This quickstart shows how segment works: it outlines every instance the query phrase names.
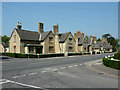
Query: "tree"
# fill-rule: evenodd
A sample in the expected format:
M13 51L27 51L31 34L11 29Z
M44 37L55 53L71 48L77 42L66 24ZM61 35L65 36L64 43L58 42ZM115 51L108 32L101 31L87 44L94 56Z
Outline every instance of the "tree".
M101 41L100 37L99 39L98 37L97 41Z
M109 34L105 34L101 37L103 37L107 38L108 44L109 42L111 46L112 45L113 52L117 51L118 47L118 42L119 40L114 38L114 37Z
M10 38L8 36L4 35L3 37L2 35L2 42L9 43Z
M112 37L109 33L108 34L104 34L102 37L108 38Z

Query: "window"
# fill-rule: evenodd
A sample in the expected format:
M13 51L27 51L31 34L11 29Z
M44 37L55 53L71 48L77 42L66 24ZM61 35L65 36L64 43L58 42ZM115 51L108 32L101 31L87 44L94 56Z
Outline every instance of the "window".
M53 46L49 46L49 51L52 52L53 50Z
M53 37L49 37L49 42L53 42Z
M16 42L16 35L14 35L14 42Z
M14 53L16 53L16 46L14 46Z
M72 47L69 47L69 52L72 52Z
M78 42L80 42L80 38L78 38Z
M69 42L72 42L72 38L69 38Z
M29 53L33 53L34 49L33 47L29 47Z

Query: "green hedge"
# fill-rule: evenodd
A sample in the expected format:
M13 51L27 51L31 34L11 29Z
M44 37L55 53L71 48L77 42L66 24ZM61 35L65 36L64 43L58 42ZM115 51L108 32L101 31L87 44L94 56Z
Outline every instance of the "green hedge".
M77 55L82 55L82 53L68 53L68 56Z
M41 55L28 54L14 53L2 53L2 55L4 55L17 58L40 58L53 57L57 57L64 56L64 54L63 53L55 54L39 54Z
M64 53L52 54L41 54L39 55L29 54L15 53L2 53L2 55L4 55L17 58L42 58L53 57L57 57L64 56ZM82 52L78 53L68 53L68 56L77 55L87 55L91 53L87 52L81 53Z
M116 53L114 56L114 59L116 59L120 60L120 53Z
M108 67L114 68L115 69L119 69L120 71L120 61L110 60L110 58L103 58L102 60L104 65Z

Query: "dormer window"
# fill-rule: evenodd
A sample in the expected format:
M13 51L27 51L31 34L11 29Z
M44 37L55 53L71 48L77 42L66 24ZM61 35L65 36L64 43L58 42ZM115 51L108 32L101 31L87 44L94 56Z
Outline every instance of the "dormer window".
M69 42L72 42L72 38L69 38Z
M80 42L80 38L78 38L78 42Z
M16 42L16 35L14 35L14 42Z
M49 42L53 42L53 37L49 37Z

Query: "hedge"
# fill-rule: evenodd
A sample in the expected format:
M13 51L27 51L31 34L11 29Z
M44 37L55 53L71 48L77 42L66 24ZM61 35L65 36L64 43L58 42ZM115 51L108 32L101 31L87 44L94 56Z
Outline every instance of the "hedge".
M2 55L4 55L17 58L42 58L53 57L57 57L64 56L64 53L60 53L54 54L55 53L51 54L41 54L37 55L33 54L29 54L15 53L2 53ZM80 53L82 52L78 53L68 53L68 56L77 55L86 55L91 53L88 52Z
M2 53L2 55L4 55L17 58L40 58L53 57L57 57L64 56L64 54L63 53L55 54L39 54L41 55L28 54L14 53Z
M104 65L108 67L114 68L115 69L119 69L120 71L120 61L113 60L109 60L112 58L103 58L102 60Z
M116 59L120 60L120 53L116 53L114 56L114 59Z
M82 53L68 53L68 56L77 55L82 55Z

